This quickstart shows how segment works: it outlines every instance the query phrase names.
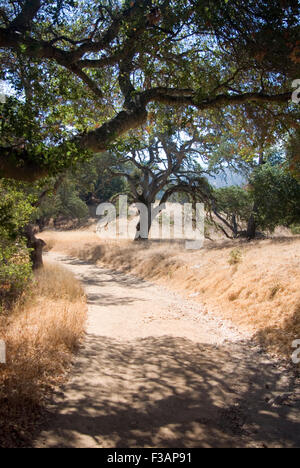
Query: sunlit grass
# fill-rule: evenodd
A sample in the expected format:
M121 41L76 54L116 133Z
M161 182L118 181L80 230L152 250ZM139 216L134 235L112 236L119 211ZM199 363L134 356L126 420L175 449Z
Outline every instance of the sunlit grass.
M72 359L72 353L77 349L84 332L87 308L85 296L81 286L69 272L61 267L49 264L37 273L32 287L14 307L0 318L1 322L0 338L5 341L7 348L7 364L0 366L0 446L14 444L11 438L15 432L22 441L20 434L29 430L34 419L34 415L43 405L45 398L53 388L61 382L66 370ZM5 425L5 434L1 432Z

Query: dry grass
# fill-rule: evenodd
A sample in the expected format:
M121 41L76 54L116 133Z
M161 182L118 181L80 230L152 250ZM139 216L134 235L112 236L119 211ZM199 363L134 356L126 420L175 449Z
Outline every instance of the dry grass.
M55 250L67 252L80 258L135 274L143 278L162 283L187 295L197 293L197 300L225 318L231 320L240 327L251 331L268 350L288 357L292 354L291 342L300 338L300 237L275 238L250 243L239 241L206 242L205 248L200 251L186 251L181 243L142 243L107 241L102 241L90 231L67 233L54 233L55 243ZM42 235L44 240L52 239L54 234L49 232Z
M28 433L33 430L46 398L56 386L62 382L68 367L72 359L72 354L77 348L83 335L86 316L86 300L81 286L68 271L60 267L49 264L37 273L33 287L19 303L5 316L0 317L1 323L0 338L4 340L7 346L7 365L0 365L0 446L15 447L26 443Z
M63 231L46 231L42 233L39 237L43 238L47 244L45 250L45 251L54 249L52 250L68 251L73 248L77 245L82 246L85 242L89 242L98 243L99 239L94 230L90 229L90 230Z

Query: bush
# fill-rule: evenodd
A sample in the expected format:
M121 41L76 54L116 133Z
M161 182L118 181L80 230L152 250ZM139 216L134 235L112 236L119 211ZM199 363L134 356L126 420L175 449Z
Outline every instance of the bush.
M293 235L300 235L300 224L295 224L291 226L290 227L291 231Z
M242 252L240 249L236 248L237 249L233 249L230 253L228 263L231 265L236 265L240 263L241 263L242 259Z
M1 234L0 249L0 311L7 303L12 301L22 294L32 277L32 270L29 256L29 252L25 245L20 241L13 244L5 239Z
M30 252L22 235L22 231L28 222L33 210L30 200L25 197L24 193L17 189L17 185L0 182L0 308L18 297L24 290L31 278L31 265L29 256Z
M294 178L281 166L272 166L269 164L265 164L252 173L250 180L250 187L257 210L256 217L257 226L263 230L268 230L273 232L277 226L284 225L282 226L298 225L300 218L300 183Z

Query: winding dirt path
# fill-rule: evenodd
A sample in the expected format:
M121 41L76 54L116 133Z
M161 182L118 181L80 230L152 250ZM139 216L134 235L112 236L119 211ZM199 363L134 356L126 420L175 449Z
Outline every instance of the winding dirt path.
M80 448L159 447L300 447L299 417L300 413L299 395L292 376L253 345L233 327L222 323L202 311L197 304L189 302L162 288L123 274L76 260L50 253L49 260L58 261L72 270L85 286L89 305L89 314L86 340L77 358L68 382L51 404L49 422L36 438L35 447L49 448L68 447Z

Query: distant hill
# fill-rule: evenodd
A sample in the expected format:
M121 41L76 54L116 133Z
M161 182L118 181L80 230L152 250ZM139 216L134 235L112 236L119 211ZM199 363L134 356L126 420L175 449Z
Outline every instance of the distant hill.
M235 172L229 169L223 169L225 170L221 173L217 174L214 176L208 176L207 178L210 184L216 188L219 188L229 186L240 186L244 185L247 181L246 177L244 175L238 174Z

